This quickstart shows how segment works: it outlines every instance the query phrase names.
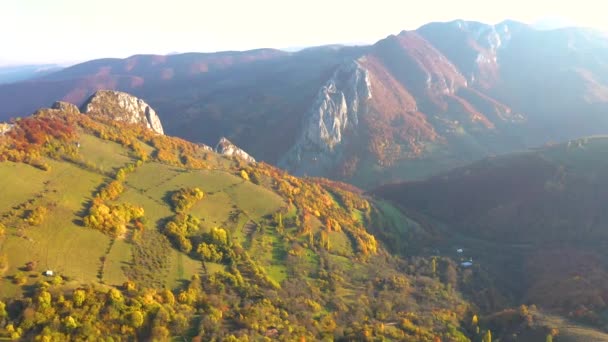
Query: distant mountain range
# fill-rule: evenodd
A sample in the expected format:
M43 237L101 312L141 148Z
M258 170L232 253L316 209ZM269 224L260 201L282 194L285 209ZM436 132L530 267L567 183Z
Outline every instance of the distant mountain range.
M224 135L256 158L285 168L298 175L324 176L347 181L366 187L397 180L416 179L492 154L508 152L546 143L608 132L608 64L608 39L602 34L585 29L573 28L538 30L519 22L507 21L494 25L457 20L452 22L427 24L416 30L389 36L370 46L353 47L332 45L291 52L269 49L240 52L194 53L165 56L139 55L124 59L103 59L90 61L32 80L0 86L0 119L25 115L58 99L80 104L98 89L113 89L130 92L142 98L156 109L168 134L211 145Z
M64 67L54 64L46 64L44 65L30 65L8 66L0 66L0 84L12 83L38 77L54 72L61 70Z
M147 55L91 61L45 75L0 86L0 120L23 116L0 127L0 339L26 340L111 339L165 340L171 337L196 340L252 339L357 341L361 340L464 341L608 341L608 260L606 256L608 184L608 134L608 85L608 39L598 32L575 28L541 31L511 20L494 26L472 22L433 23L386 38L369 47L321 46L294 52L266 49L206 54ZM274 163L298 174L346 180L369 190L325 178L295 176L265 162Z

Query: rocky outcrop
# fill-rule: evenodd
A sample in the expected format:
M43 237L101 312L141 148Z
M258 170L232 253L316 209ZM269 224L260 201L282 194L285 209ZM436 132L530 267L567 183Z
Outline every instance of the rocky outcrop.
M77 106L71 103L67 102L60 101L56 101L52 106L51 108L54 109L70 114L80 114L80 111Z
M363 103L372 97L368 72L355 60L340 67L329 81L321 88L311 109L307 125L306 125L303 139L306 143L314 145L326 151L330 151L343 140L344 131L350 126L357 126L359 121L359 110Z
M201 143L196 143L198 147L202 148L203 150L211 152L215 152L215 151L211 146Z
M336 155L340 154L339 147L344 141L349 132L356 130L359 124L360 117L367 110L367 103L372 97L371 85L368 71L357 61L353 60L340 66L331 77L319 91L313 104L305 120L303 133L280 164L285 167L297 173L310 173L315 174L322 169L330 168L335 162Z
M0 136L4 135L11 130L13 126L12 124L4 123L0 123Z
M164 134L163 128L160 120L154 109L149 106L145 101L129 94L121 92L108 90L102 90L95 93L83 104L82 111L87 114L96 114L105 116L115 120L136 124L143 124L148 128L160 134Z
M235 145L226 138L222 137L219 141L215 148L215 152L227 156L234 156L239 157L249 162L256 162L256 160L242 149Z

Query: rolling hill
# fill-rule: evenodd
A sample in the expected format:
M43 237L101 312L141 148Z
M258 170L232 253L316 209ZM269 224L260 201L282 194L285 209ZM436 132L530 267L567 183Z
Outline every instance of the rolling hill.
M605 134L608 124L605 114L608 96L605 60L608 42L604 35L585 29L573 28L538 30L518 22L507 21L494 25L458 20L445 23L431 23L414 30L391 35L370 46L349 47L333 45L288 52L270 49L204 54L195 53L165 56L139 55L123 59L103 59L86 62L34 80L0 86L0 119L27 115L59 98L79 105L97 89L117 89L135 94L156 108L168 134L211 145L223 135L251 153L256 159L280 166L297 175L320 176L343 180L368 188L384 182L418 179L486 156L594 134Z
M464 323L475 309L440 277L449 260L420 257L410 260L405 253L423 230L388 203L372 201L352 186L324 179L295 177L268 164L218 154L206 146L159 134L142 123L132 124L125 113L109 115L99 102L95 110L83 115L74 105L61 102L4 126L0 138L0 300L0 337L27 340L166 340L175 339L212 340L363 340L379 339L433 341L462 341L476 334ZM114 102L124 98L107 96L108 108L123 111Z

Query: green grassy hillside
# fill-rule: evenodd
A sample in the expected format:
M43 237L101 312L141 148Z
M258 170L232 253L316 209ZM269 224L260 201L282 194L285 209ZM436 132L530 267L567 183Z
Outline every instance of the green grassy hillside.
M400 246L390 239L413 237L421 228L386 202L375 203L340 184L326 180L297 178L263 163L249 164L239 159L223 157L190 142L154 134L143 128L46 108L32 117L16 121L13 129L0 140L0 338L53 340L168 340L173 338L218 341L278 339L283 340L369 340L466 341L472 334L465 323L473 309L424 257L411 262L401 256L411 249L407 243Z

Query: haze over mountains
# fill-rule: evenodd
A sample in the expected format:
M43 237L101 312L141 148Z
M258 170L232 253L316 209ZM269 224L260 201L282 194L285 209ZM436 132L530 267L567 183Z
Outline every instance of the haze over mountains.
M8 66L0 66L0 84L10 83L25 80L42 76L62 69L62 67L58 65L52 64L47 64L43 65L30 65Z
M0 85L0 121L21 116L0 126L0 339L57 340L102 338L163 341L175 338L198 340L476 341L608 341L608 258L605 251L608 191L608 37L581 27L541 30L511 20L494 25L458 20L427 24L414 31L404 31L367 46L326 45L294 52L266 49L93 60L31 79Z
M195 53L165 56L141 55L123 59L102 59L83 63L31 81L0 86L0 114L2 119L27 114L58 99L80 104L97 89L115 89L129 92L141 97L157 109L169 134L210 145L224 135L251 153L255 158L279 165L299 175L321 175L369 186L385 181L420 178L434 172L488 155L586 135L607 132L608 120L604 114L608 98L607 67L602 61L608 53L608 41L604 35L586 29L572 28L544 31L511 20L493 25L458 20L446 23L432 23L415 30L392 35L370 46L349 47L333 46L310 48L294 53L265 49L241 52Z

